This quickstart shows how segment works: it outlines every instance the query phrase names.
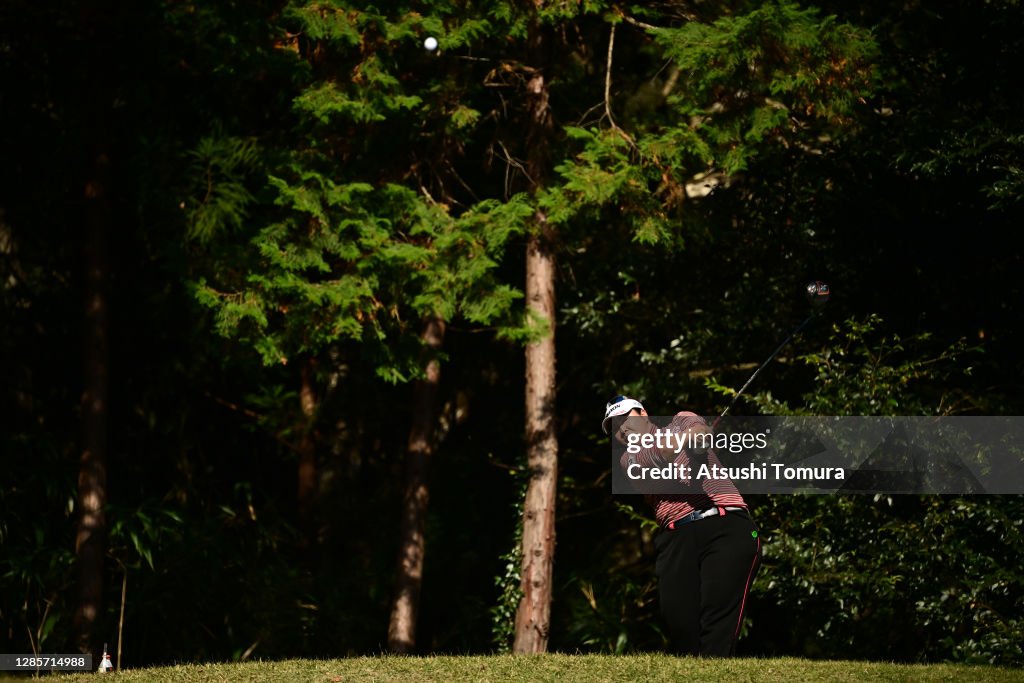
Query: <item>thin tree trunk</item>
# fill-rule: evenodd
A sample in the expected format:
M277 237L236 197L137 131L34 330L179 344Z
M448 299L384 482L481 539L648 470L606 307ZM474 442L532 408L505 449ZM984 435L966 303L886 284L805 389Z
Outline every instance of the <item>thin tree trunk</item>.
M528 308L547 323L547 332L542 339L526 346L526 426L527 462L530 472L524 504L521 585L523 595L517 611L513 649L514 653L538 653L546 651L549 637L553 566L555 543L555 517L558 463L558 446L555 428L555 267L552 232L544 214L538 211L527 242L526 267L526 295ZM527 85L529 123L527 168L533 192L538 189L546 169L545 154L551 127L547 84L542 66L545 62L540 25L534 20L530 38L532 58L535 69Z
M523 512L522 597L516 616L516 633L513 651L517 653L537 653L546 651L549 635L553 564L555 543L555 516L558 458L558 446L554 423L555 389L554 258L543 236L535 235L530 238L527 249L527 297L530 307L548 322L549 331L545 338L528 346L526 350L526 417L527 461L530 472Z
M109 158L102 152L97 155L92 176L84 191L86 227L85 255L84 370L85 377L81 406L83 437L79 466L77 503L78 519L75 545L78 587L78 600L72 624L74 643L80 652L97 654L97 628L102 612L106 522L103 509L106 502L106 463L109 380L108 319L108 303L106 289L108 274L107 240L110 217L108 186Z
M407 447L405 481L395 588L388 630L388 649L398 653L408 653L414 649L416 641L416 625L421 592L425 549L425 524L429 497L428 474L429 463L435 447L434 433L438 410L438 390L440 379L440 363L436 355L443 343L445 324L440 318L430 318L425 322L422 338L428 358L425 378L414 384L414 414Z
M310 359L301 367L300 404L304 422L298 445L297 494L297 504L300 522L304 532L308 534L317 487L316 442L314 431L314 425L317 407L317 398L315 388L315 379L316 363L315 359Z

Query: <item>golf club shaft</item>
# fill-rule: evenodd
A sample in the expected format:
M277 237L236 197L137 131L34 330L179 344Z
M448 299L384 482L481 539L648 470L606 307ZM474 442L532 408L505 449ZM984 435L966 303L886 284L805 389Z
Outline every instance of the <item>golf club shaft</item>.
M807 325L812 318L814 314L812 313L796 327L774 351L754 372L746 382L735 395L723 412L715 421L712 425L712 429L716 428L719 422L729 411L733 406L737 400L758 375L794 337L797 334Z

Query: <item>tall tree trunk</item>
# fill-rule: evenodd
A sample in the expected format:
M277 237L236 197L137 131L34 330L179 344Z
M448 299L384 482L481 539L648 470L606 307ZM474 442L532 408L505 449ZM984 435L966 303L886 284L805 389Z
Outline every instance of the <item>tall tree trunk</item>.
M538 653L546 651L549 637L553 563L555 543L555 517L558 463L558 446L555 428L555 268L552 232L544 214L538 210L527 243L526 266L526 295L528 308L547 323L547 332L542 339L528 345L525 352L526 374L526 424L527 462L530 473L524 504L521 585L523 596L517 610L513 651L517 653ZM527 168L533 192L537 190L546 171L545 152L548 146L551 126L548 87L543 70L544 58L541 28L535 20L531 26L530 47L534 69L527 86L529 129L526 138L528 149Z
M84 387L81 401L82 443L79 466L77 502L78 520L75 546L78 584L78 599L72 626L75 647L81 652L97 654L97 627L102 611L106 522L103 509L106 502L106 464L109 376L107 279L108 275L107 243L110 215L108 178L110 161L104 152L99 152L95 160L91 179L87 182L84 193L86 232L85 246L84 363Z
M388 649L398 653L408 653L415 647L417 618L422 585L425 545L425 524L429 498L428 475L429 462L435 448L434 433L438 410L438 390L440 379L440 363L437 356L442 346L445 332L445 321L435 317L425 322L422 338L428 358L425 378L416 382L414 388L414 413L407 446L405 481L395 588L388 630Z
M527 460L530 473L524 504L521 584L523 596L517 611L513 651L517 653L537 653L546 651L549 635L553 564L555 543L555 515L558 466L558 446L554 423L555 401L555 333L554 258L546 238L540 234L529 238L527 249L527 299L532 310L548 321L548 333L545 338L528 346L526 350L526 422ZM543 217L537 219L543 227Z
M304 534L308 534L317 487L316 444L314 428L317 406L317 399L315 387L316 360L311 358L301 367L300 405L303 418L302 432L298 443L297 494L297 504L300 522Z

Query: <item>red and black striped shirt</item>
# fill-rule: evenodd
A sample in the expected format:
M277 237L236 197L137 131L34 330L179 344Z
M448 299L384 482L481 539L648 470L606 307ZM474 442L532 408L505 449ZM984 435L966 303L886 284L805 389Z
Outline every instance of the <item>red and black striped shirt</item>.
M657 521L662 527L693 512L712 508L739 507L747 508L745 501L731 480L706 478L700 479L692 478L688 484L680 482L681 487L690 486L694 491L677 494L649 494L644 497L653 506ZM684 447L672 460L667 460L658 449L642 449L636 454L623 453L619 462L625 471L632 461L644 468L658 468L673 463L687 467L696 475L695 463ZM661 430L679 434L692 427L706 424L701 417L691 412L683 411L676 414L671 423ZM714 451L709 449L707 453L707 466L723 466Z

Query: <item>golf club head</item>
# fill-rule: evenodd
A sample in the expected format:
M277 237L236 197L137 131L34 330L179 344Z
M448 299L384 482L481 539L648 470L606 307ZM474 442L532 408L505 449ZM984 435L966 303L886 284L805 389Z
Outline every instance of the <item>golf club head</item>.
M805 293L808 300L812 306L822 306L830 299L830 288L828 284L819 280L807 282Z

